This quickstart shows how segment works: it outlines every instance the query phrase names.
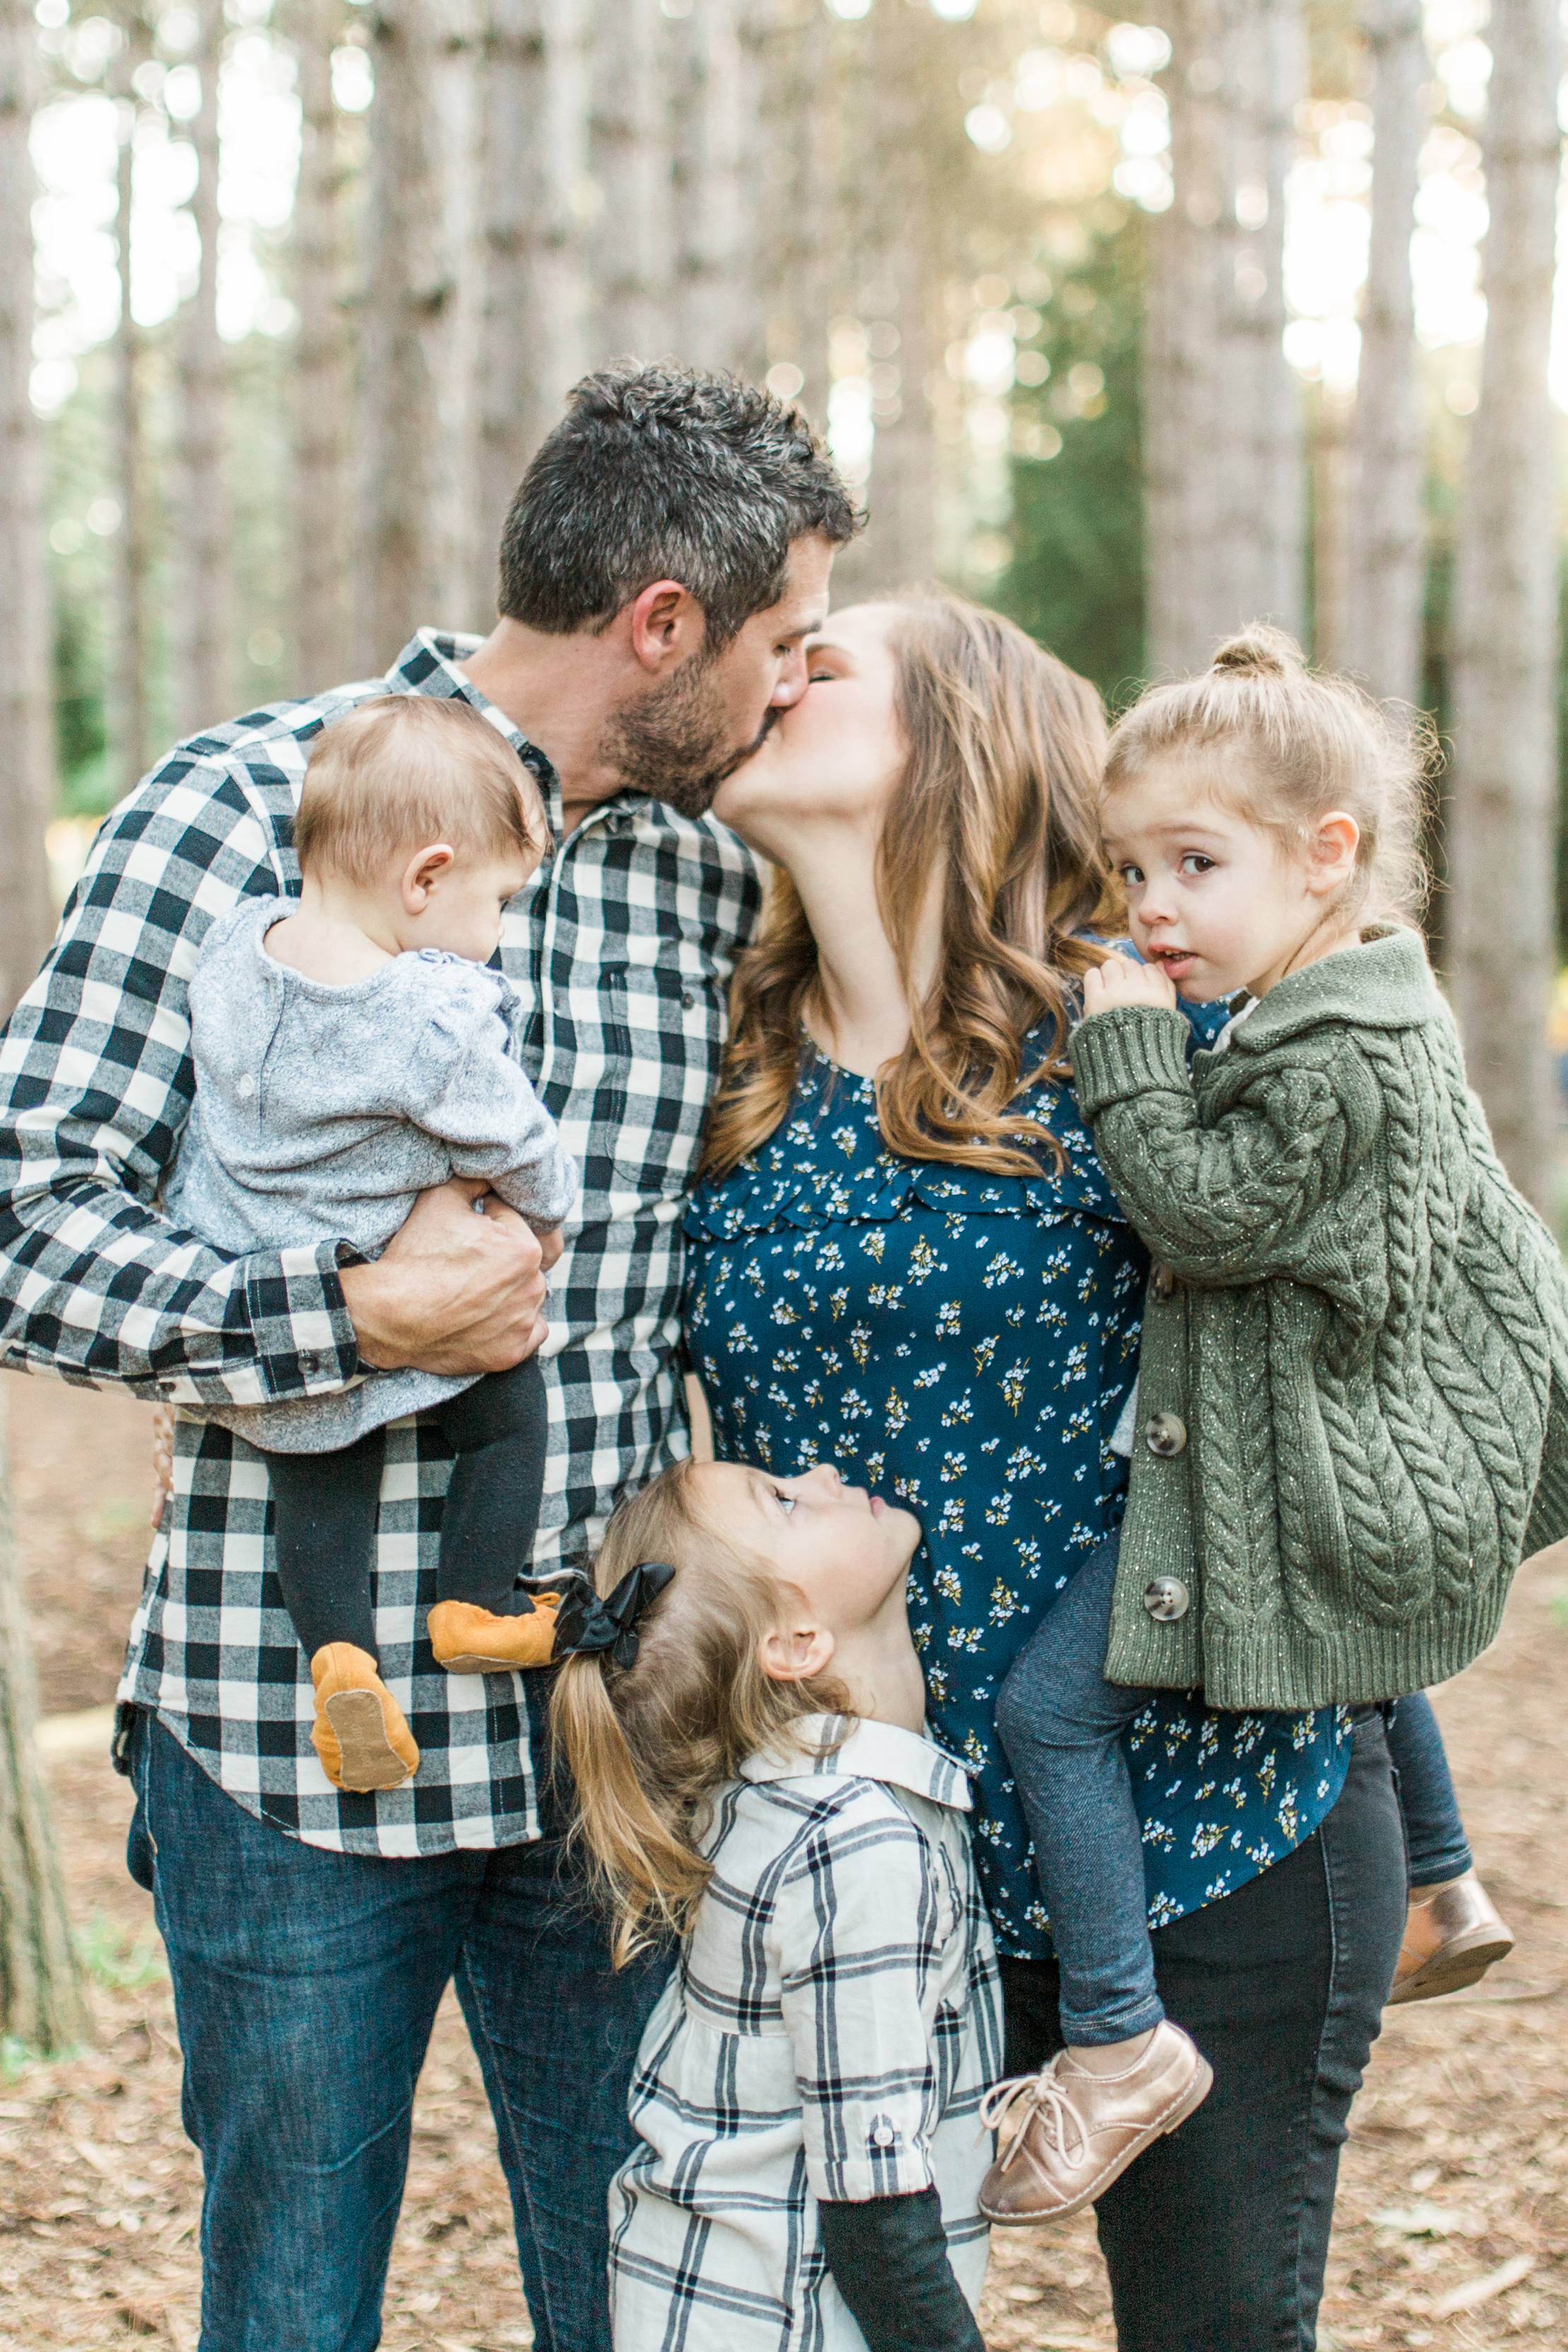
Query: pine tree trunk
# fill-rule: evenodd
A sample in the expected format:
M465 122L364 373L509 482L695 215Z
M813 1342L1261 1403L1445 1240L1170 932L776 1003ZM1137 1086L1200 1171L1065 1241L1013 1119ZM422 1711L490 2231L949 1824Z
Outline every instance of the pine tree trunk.
M1221 446L1216 403L1215 352L1219 334L1220 224L1224 203L1221 150L1222 21L1218 0L1166 0L1157 19L1172 42L1172 57L1162 79L1169 102L1175 202L1151 224L1143 371L1143 425L1145 478L1145 661L1152 672L1188 672L1204 667L1215 641L1216 583L1211 575L1218 527L1214 454Z
M6 851L0 871L0 1018L6 1014L33 977L52 932L43 834L54 794L48 598L44 551L42 451L29 392L34 311L31 209L35 191L28 142L36 89L36 25L26 0L0 0L0 639L7 652L0 680L0 736L5 750L0 771L0 823Z
M329 59L343 24L342 0L296 0L293 25L302 114L302 148L294 226L296 299L299 320L293 393L295 688L306 696L344 678L348 663L344 481L348 354L343 284L343 173Z
M1411 256L1420 151L1428 123L1422 93L1430 70L1423 32L1421 0L1361 0L1359 18L1374 62L1374 144L1370 247L1354 438L1351 554L1343 657L1376 695L1415 703L1421 692L1421 638L1425 575L1424 457L1415 335Z
M494 547L528 461L559 415L560 398L583 372L585 358L584 217L589 209L585 114L587 59L583 0L489 0L483 70L483 165L479 203L484 280L478 331L478 548L492 583Z
M671 341L669 321L670 165L664 25L657 0L598 0L593 28L591 168L599 203L592 231L594 312L588 359L594 367L622 357L656 358Z
M5 1395L0 1394L0 2032L43 2053L61 2052L91 2040L92 2031L68 1922L48 1806L34 1744L37 1701L31 1647L21 1593L11 1507ZM3 17L21 12L7 0Z
M440 214L438 278L446 289L434 349L438 429L431 451L431 603L426 616L455 630L488 630L494 618L493 535L479 526L478 362L482 317L482 58L485 9L481 0L426 0L434 33L433 118Z
M1453 981L1471 1076L1487 1108L1499 1150L1515 1183L1540 1205L1549 1199L1552 1098L1544 1026L1554 959L1553 890L1558 615L1556 425L1547 389L1561 144L1556 109L1563 46L1556 0L1494 0L1489 34L1494 62L1482 142L1490 224L1482 255L1487 330L1457 548L1452 659L1454 768L1448 843Z
M142 336L131 308L131 253L135 101L131 76L150 54L151 43L141 11L133 7L124 19L125 44L113 63L110 89L122 102L116 179L117 201L116 230L120 311L112 345L112 476L122 519L114 539L110 611L111 641L107 714L111 788L118 794L129 791L149 767L155 752L151 713L150 509L151 483L145 436Z
M1295 107L1307 95L1305 37L1301 0L1171 0L1161 21L1174 46L1164 80L1171 110L1175 204L1154 223L1145 349L1146 655L1151 668L1191 671L1206 666L1218 637L1264 615L1298 633L1302 625L1305 453L1299 387L1283 354L1284 182L1293 152Z
M737 0L693 0L689 15L676 24L673 106L676 255L674 315L677 348L682 360L698 367L758 373L762 356L762 320L755 283L753 187L746 164L756 150L755 93L743 48Z
M230 530L225 446L225 365L217 324L219 131L218 86L225 29L224 0L198 0L200 32L193 58L201 78L201 106L192 128L199 176L191 205L200 244L200 278L183 329L181 352L178 535L175 551L177 630L174 667L176 734L184 736L229 716Z
M361 533L354 632L354 667L372 675L391 664L417 625L437 619L434 513L442 319L454 292L446 278L438 131L433 98L435 15L429 0L379 0L366 12L375 78L365 236L365 290L360 361L361 471L357 502Z

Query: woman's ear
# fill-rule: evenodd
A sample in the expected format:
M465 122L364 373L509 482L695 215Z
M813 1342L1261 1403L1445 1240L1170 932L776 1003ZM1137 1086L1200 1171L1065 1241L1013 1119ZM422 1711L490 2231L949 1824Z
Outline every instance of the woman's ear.
M806 1622L797 1622L788 1626L780 1626L764 1636L758 1651L764 1673L771 1679L785 1681L806 1681L825 1671L835 1653L835 1640L829 1629Z

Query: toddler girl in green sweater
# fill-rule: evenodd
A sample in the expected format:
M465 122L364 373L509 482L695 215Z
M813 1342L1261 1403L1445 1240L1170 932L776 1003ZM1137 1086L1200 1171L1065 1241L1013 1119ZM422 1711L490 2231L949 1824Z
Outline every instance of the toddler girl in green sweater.
M1261 625L1220 648L1205 677L1153 688L1116 725L1108 751L1102 826L1141 961L1114 954L1088 977L1072 1055L1077 1094L1113 1185L1154 1257L1134 1402L1117 1433L1133 1459L1122 1534L1074 1579L1003 1685L997 1718L1028 1814L1061 1976L1062 2053L1040 2074L999 2086L992 2107L1002 2138L980 2205L998 2223L1055 2220L1093 2201L1155 2136L1174 2128L1207 2095L1208 2064L1161 2007L1145 1915L1140 1837L1121 1736L1151 1686L1203 1687L1210 1706L1246 1711L1400 1701L1394 1735L1412 1853L1411 1918L1394 1998L1423 1998L1472 1980L1511 1943L1470 1866L1426 1686L1458 1673L1493 1637L1519 1559L1568 1532L1568 1283L1556 1244L1502 1171L1416 925L1425 741L1345 679L1310 675L1291 640ZM1212 1049L1194 1055L1178 998L1230 1011Z

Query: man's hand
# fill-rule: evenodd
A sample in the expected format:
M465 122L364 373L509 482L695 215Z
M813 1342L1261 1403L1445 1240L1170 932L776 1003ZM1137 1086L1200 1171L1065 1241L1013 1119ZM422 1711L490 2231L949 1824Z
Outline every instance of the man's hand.
M475 1180L455 1178L422 1195L378 1262L346 1269L340 1277L364 1361L379 1370L410 1368L455 1377L507 1370L535 1351L546 1337L544 1270L562 1254L559 1233L538 1238L523 1220ZM482 1198L485 1213L476 1213L474 1203Z
M1124 1005L1145 1005L1162 1009L1178 1010L1176 992L1164 971L1157 964L1134 962L1125 956L1115 952L1086 973L1084 981L1084 1018Z

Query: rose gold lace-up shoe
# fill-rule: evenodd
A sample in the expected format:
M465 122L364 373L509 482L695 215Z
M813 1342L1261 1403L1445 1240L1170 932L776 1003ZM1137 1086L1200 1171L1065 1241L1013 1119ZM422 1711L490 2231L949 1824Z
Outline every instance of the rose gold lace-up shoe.
M1514 1941L1473 1869L1449 1883L1413 1892L1390 2001L1394 2005L1437 1998L1474 1984L1492 1965L1511 1953Z
M1062 2053L1038 2075L1019 2077L997 2084L982 2107L982 2122L999 2130L1001 2151L985 2179L978 2200L982 2215L997 2225L1021 2225L1061 2221L1088 2206L1156 2138L1174 2130L1204 2101L1213 2083L1212 2070L1186 2032L1166 2020L1160 2022L1137 2063L1118 2075L1088 2073Z

